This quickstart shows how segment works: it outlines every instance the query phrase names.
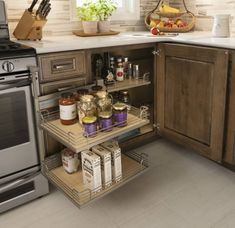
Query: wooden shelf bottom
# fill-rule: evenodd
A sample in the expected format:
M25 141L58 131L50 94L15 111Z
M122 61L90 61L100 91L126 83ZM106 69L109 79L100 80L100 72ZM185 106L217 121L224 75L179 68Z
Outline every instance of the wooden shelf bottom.
M82 171L81 169L76 173L72 174L68 174L61 165L59 160L60 156L57 155L57 157L53 156L50 158L46 159L43 163L42 170L44 174L55 186L61 190L79 207L80 207L111 192L125 184L129 181L135 177L147 168L142 162L138 162L135 160L123 154L122 155L122 165L123 177L121 181L116 183L113 183L110 187L102 189L102 190L96 193L92 193L89 189L86 189L86 187L83 183ZM57 165L52 163L56 162L59 166L54 168L50 170L50 166Z

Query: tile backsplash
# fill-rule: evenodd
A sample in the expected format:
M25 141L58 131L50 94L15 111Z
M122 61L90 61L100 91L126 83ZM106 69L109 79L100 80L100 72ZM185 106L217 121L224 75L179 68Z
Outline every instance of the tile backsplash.
M231 14L233 19L235 16L235 0L226 0L222 1L216 0L185 0L187 6L189 10L193 12L197 16L196 29L199 30L211 30L213 22L213 15L218 14ZM81 29L81 22L77 21L71 21L70 12L71 7L70 0L51 0L52 10L48 18L48 21L44 29L44 33L48 35L60 35L71 34L72 31ZM144 19L145 14L151 10L156 6L157 2L156 0L140 0L140 6L141 16L140 20L136 21L112 21L112 28L121 31L134 31L145 30ZM28 8L32 0L22 0L18 1L14 0L5 0L7 8L10 30L13 31L22 14L26 8ZM177 7L182 7L182 0L170 0L171 5L172 4ZM235 34L235 20L232 20L231 27L231 31ZM168 0L163 1L165 2L169 2Z

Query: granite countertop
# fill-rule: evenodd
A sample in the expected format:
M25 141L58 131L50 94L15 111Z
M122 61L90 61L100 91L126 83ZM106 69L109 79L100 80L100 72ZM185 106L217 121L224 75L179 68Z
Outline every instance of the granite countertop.
M45 37L40 41L18 41L18 42L34 47L37 51L38 54L57 52L66 51L87 49L94 48L109 47L114 46L127 45L147 43L166 42L172 42L189 44L205 46L217 47L229 49L235 49L235 37L223 38L213 38L210 32L192 32L175 35L155 36L150 34L150 32L128 32L124 33L120 33L119 35L109 36L85 37L78 37L74 35L65 36L49 37Z

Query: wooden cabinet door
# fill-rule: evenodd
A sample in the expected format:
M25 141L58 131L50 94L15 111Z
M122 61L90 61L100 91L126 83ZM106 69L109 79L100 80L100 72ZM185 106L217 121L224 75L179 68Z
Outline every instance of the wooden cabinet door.
M207 157L216 161L221 161L223 140L226 91L227 79L228 51L218 49L176 44L160 44L158 47L157 68L157 87L156 94L157 124L160 135L188 147L192 148Z
M231 52L230 57L229 71L228 96L227 106L226 115L226 120L227 118L226 125L225 146L224 161L229 164L234 166L235 164L235 52Z

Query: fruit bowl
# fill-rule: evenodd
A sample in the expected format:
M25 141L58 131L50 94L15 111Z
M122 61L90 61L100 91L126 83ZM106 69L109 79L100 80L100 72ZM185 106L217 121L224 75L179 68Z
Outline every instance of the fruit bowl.
M145 18L145 23L148 29L151 29L152 27L156 27L159 31L164 32L171 32L176 33L174 32L182 33L191 31L194 28L196 19L195 20L195 16L190 12L187 12L183 14L180 14L180 17L184 16L188 16L190 19L190 21L186 23L182 18L172 19L176 17L165 17L165 16L162 18L167 18L168 21L164 20L161 19L161 16L158 15L158 19L156 16L157 14L155 12L151 12L147 14ZM174 15L176 15L175 12Z

